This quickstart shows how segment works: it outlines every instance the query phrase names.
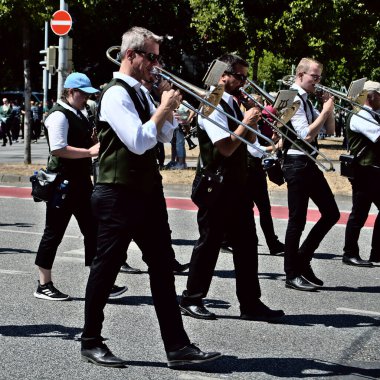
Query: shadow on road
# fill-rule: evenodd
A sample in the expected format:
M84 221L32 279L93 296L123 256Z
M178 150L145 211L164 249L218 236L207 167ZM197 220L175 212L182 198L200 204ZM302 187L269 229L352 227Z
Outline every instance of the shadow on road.
M45 324L41 325L10 325L0 326L0 335L4 336L13 337L26 337L57 338L67 340L74 340L75 336L83 330L79 328L67 327L62 325L52 324Z

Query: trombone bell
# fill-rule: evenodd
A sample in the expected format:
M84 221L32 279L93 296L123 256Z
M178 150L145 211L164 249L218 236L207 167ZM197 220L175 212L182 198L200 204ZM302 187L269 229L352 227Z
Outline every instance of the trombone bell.
M205 100L206 100L213 105L216 106L218 105L223 95L224 91L224 84L218 84L214 89L212 92L205 96ZM215 109L205 103L202 108L202 114L206 116L209 116L214 110Z

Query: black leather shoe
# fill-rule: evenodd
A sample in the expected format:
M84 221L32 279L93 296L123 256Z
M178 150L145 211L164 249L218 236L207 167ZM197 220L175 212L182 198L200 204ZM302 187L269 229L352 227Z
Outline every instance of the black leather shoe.
M182 273L188 269L189 269L190 265L190 263L182 264L175 260L175 262L173 264L173 272L174 274L178 274Z
M106 345L102 343L100 345L90 348L81 348L81 357L83 361L89 362L98 365L108 367L117 367L119 368L126 367L127 362L113 355Z
M318 288L307 281L301 276L299 276L293 279L287 279L284 285L288 288L290 288L302 291L316 291L317 289Z
M192 344L184 347L176 351L167 352L168 366L169 367L181 366L189 364L197 364L214 360L222 356L221 352L204 352L199 349L196 345Z
M192 305L186 306L180 305L180 309L181 309L183 315L187 315L196 318L201 319L214 320L216 319L216 315L208 310L202 305L203 306Z
M343 255L342 260L343 263L347 265L349 265L361 267L373 267L373 266L372 262L365 260L363 260L359 257L355 257Z
M324 284L324 282L315 275L312 268L310 264L308 264L306 268L302 271L302 277L308 282L312 285L322 287Z
M270 255L278 255L284 253L285 247L284 243L277 241L275 244L271 245L269 249L270 251Z
M140 274L143 272L140 269L134 268L130 266L126 261L125 264L122 265L120 269L120 272L132 274Z
M247 311L242 311L240 318L246 320L256 321L273 322L277 321L282 318L285 314L283 310L273 310L271 309L259 300L251 310Z

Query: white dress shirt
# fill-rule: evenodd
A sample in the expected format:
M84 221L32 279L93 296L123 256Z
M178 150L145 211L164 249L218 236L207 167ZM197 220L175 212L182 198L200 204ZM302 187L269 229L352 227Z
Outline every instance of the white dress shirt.
M222 113L224 111L220 104L216 108L221 111L214 110L208 117L227 129L224 130L205 118L198 116L198 123L201 129L205 130L214 145L218 141L230 136L231 134L225 130L229 130L228 125L228 117ZM225 92L224 91L222 98L231 108L235 112L233 104L234 100L233 96ZM236 113L234 117L237 117Z
M49 115L46 119L44 124L48 131L49 142L50 146L50 150L52 151L64 148L68 145L67 139L69 124L68 120L62 111L55 111ZM58 104L74 113L78 118L80 118L77 113L77 110L73 108L65 102L58 100L57 102Z
M291 88L297 90L299 95L296 94L295 101L300 101L300 106L296 112L291 119L291 122L299 138L305 140L305 139L309 132L309 125L318 117L320 113L313 106L312 109L313 114L312 115L310 108L306 106L306 111L304 105L307 103L308 95L306 91L296 84L293 84ZM297 149L289 149L287 154L296 155L304 155L305 153ZM288 135L293 141L296 138L294 134ZM299 99L301 95L302 99Z
M350 122L350 129L355 132L360 133L367 137L371 141L374 143L379 139L380 135L380 125L368 111L372 110L372 108L366 105L363 107L368 110L361 109L358 113L359 117L354 113ZM365 118L369 120L365 120L359 116L365 117ZM373 124L377 122L377 125Z
M157 141L164 142L170 142L173 134L173 130L176 128L177 124L174 119L172 124L166 121L158 135L156 124L150 120L143 124L142 123L134 104L127 91L121 86L113 86L104 93L101 104L99 119L108 123L119 138L131 152L140 155L157 144ZM129 76L116 71L112 77L122 80L139 92L141 91L141 83ZM156 108L151 101L149 96L146 96L148 101L151 116L155 112ZM140 92L139 98L143 98Z

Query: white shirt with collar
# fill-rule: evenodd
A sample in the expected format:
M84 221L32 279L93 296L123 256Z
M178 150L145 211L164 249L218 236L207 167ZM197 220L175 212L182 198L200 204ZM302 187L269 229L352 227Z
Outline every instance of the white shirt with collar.
M121 86L113 86L104 93L101 104L99 120L108 122L111 127L119 138L131 152L140 155L149 149L153 148L159 141L164 143L170 141L177 124L173 117L173 123L166 122L158 135L156 124L150 120L143 124L139 116L134 104L127 91ZM112 76L122 80L137 91L140 92L142 88L141 83L129 76L116 71ZM151 116L155 112L156 108L151 101L149 96L146 96L148 101Z
M205 130L214 145L218 141L230 136L230 133L224 130L205 118L198 116L198 123L201 129ZM208 117L213 120L222 126L229 130L228 125L228 117L222 113L224 112L222 107L219 103L217 109L221 111L214 110ZM233 104L234 100L233 96L224 91L222 98L231 108L235 112ZM213 87L209 88L212 92ZM237 117L236 113L234 117Z
M300 106L296 112L291 119L291 122L299 138L305 139L309 132L309 125L320 115L319 111L312 107L312 115L310 108L306 106L306 111L304 105L307 104L308 96L307 92L298 85L294 83L290 88L298 91L298 96L297 94L294 101L300 101ZM304 153L297 149L289 149L287 154L298 155L304 155ZM294 141L296 135L292 134L288 136Z
M45 120L44 124L48 131L49 138L50 150L52 151L64 148L68 145L67 138L69 126L69 122L64 113L59 111L55 111L50 114ZM72 112L79 118L80 118L77 113L77 110L72 107L68 104L58 99L57 103L66 109L70 110Z
M350 122L350 129L354 132L360 133L367 137L371 141L374 143L379 140L380 136L380 125L375 119L369 111L373 111L371 107L367 105L363 105L365 109L361 109L358 113L358 115L354 114L353 115ZM369 120L364 120L362 117L363 117Z

